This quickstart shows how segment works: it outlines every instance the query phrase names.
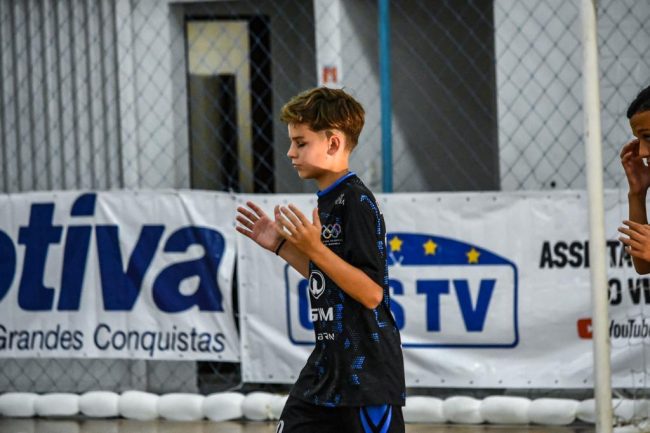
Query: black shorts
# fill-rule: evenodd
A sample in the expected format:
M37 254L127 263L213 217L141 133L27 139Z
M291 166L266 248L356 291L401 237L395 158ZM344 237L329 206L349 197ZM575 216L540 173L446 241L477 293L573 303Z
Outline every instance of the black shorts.
M275 433L400 433L404 433L405 430L401 406L393 406L389 405L357 407L327 407L314 405L289 396L282 413Z

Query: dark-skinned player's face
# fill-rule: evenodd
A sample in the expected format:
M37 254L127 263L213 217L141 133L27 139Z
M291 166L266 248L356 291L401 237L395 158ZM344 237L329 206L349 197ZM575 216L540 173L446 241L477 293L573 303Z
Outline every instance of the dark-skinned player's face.
M644 157L650 157L650 110L635 113L630 119L630 124L633 134L639 141L639 156Z

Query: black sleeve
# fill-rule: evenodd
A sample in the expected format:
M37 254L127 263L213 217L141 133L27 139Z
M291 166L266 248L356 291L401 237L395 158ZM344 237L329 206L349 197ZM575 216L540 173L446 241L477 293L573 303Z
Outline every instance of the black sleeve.
M374 281L382 287L385 268L385 252L383 219L373 198L367 195L350 194L346 199L343 223L344 245L344 260L364 272Z

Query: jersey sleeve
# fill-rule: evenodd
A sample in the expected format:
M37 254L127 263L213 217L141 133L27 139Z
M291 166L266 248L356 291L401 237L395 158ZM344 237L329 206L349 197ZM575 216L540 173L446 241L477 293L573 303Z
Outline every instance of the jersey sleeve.
M357 195L353 193L352 197L346 197L345 211L343 223L344 243L344 259L353 266L360 269L381 286L383 285L383 279L385 268L385 252L383 219L373 198L364 194Z

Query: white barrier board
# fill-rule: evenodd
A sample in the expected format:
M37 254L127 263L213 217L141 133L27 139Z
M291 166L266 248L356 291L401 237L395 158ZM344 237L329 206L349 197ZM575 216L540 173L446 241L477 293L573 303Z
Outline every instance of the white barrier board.
M592 387L591 300L588 260L588 214L586 193L565 191L548 193L407 194L376 195L387 224L389 252L389 273L393 312L402 334L407 386L563 388ZM255 382L294 382L313 346L314 339L305 280L276 256L261 249L243 236L238 241L243 380ZM616 190L606 193L607 252L610 282L610 331L612 339L613 385L632 387L630 370L640 370L640 379L648 373L643 361L650 355L650 279L636 275L618 239L617 228L627 214L625 196ZM241 196L240 203L251 198L271 214L273 205L293 202L310 215L316 204L314 195Z
M0 357L75 357L206 360L239 361L239 342L233 314L231 289L235 255L233 222L234 200L228 194L182 191L84 193L67 191L0 196Z

